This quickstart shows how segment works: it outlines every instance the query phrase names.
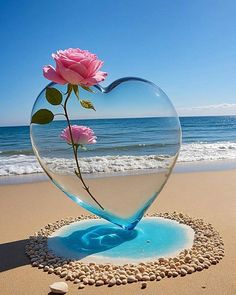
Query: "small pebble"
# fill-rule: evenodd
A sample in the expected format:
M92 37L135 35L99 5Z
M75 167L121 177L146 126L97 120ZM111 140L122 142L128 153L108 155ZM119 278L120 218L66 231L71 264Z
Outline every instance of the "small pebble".
M132 283L136 281L137 279L132 275L130 276L128 276L127 281L128 283Z
M156 278L157 277L153 274L154 275L150 275L150 281L154 281Z
M91 278L89 279L88 280L88 284L90 285L94 285L95 284L95 280Z
M85 287L86 286L82 283L81 282L78 286L78 289L84 289Z
M137 274L135 277L138 281L142 280L142 275L141 274Z
M116 284L116 280L117 279L113 278L109 280L108 286L111 287L115 285Z
M143 281L150 281L150 277L148 275L144 275L142 278Z
M184 259L185 262L187 262L191 261L191 256L188 254L187 254Z
M181 269L181 275L184 276L188 273L187 272L185 269Z
M53 268L49 268L48 270L48 274L50 274L54 273L54 269Z
M64 294L68 292L68 285L64 282L56 282L52 284L49 287L52 293L59 294Z
M187 272L188 274L192 274L193 272L191 268L189 268Z
M199 257L198 259L200 263L203 263L204 262L204 258L203 257Z
M97 286L101 286L104 285L104 281L103 280L100 280L96 281L95 285Z
M165 273L164 272L160 272L159 276L162 278L164 278L165 277Z
M172 273L173 277L177 277L178 276L178 272L175 271Z
M142 282L141 289L145 289L147 286L147 282Z

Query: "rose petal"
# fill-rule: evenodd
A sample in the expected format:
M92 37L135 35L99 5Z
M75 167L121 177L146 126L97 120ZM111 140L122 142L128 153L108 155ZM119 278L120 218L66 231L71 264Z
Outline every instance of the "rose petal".
M99 82L103 81L107 76L107 72L99 71L95 74L94 78Z
M57 68L60 74L63 78L64 79L69 83L76 85L80 84L80 83L84 78L80 75L72 70L63 66L63 64L58 60L56 60Z
M107 75L107 73L106 72L102 72L100 71L98 72L92 77L84 80L83 83L86 83L86 86L92 86L99 83L100 82L104 80L105 80L105 79Z
M57 72L51 65L47 65L49 66L44 66L43 69L43 74L45 78L59 84L63 84L62 85L67 83Z
M82 64L83 63L78 62L76 63L75 63L70 66L69 65L69 69L70 69L77 73L81 76L83 77L83 79L87 78L88 72L87 68Z
M91 62L91 63L89 67L89 75L92 75L96 73L102 66L104 62L103 62L99 60L94 60L92 61Z

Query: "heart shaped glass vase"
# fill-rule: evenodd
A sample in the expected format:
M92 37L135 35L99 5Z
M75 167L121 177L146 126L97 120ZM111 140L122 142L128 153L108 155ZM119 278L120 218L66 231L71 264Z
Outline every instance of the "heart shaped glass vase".
M78 87L79 99L76 95L77 88L72 94L67 102L67 117L65 117L64 106L68 91L67 86L51 83L40 93L33 107L30 130L33 149L43 169L55 185L61 189L72 200L89 211L126 229L133 229L156 198L165 184L175 164L179 152L181 140L181 129L178 116L171 102L165 93L153 83L139 78L123 78L114 82L105 88L98 85L91 87L91 92L86 89ZM88 144L77 144L75 150L65 135L66 129L68 133L68 125L72 126L77 125L81 128L89 128L92 138Z

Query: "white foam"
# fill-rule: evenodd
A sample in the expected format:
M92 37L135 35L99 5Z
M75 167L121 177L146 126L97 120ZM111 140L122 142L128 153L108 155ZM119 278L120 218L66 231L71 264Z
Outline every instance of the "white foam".
M168 166L168 159L163 156L150 155L148 156L108 156L84 158L80 159L80 164L82 172L87 174L96 173L114 173L155 169ZM188 163L195 162L208 161L227 160L236 159L236 142L217 142L215 143L197 143L183 144L179 155L178 162ZM14 155L10 156L0 156L0 176L18 175L40 173L43 171L35 157L31 155ZM51 168L61 170L63 166L72 171L75 167L75 163L73 159L57 158L46 159Z
M163 156L150 155L148 156L108 156L98 157L80 158L79 161L81 171L86 174L90 174L95 173L95 174L102 173L120 173L132 171L151 169L165 168L168 164L171 159ZM47 165L52 171L56 171L60 174L63 174L65 170L64 167L73 174L76 167L74 159L62 159L54 158L52 159L46 159Z
M25 174L40 173L42 172L42 169L39 164L35 157L36 156L16 155L11 155L13 156L5 157L0 157L0 176L19 175Z
M228 160L232 159L236 159L236 142L227 142L205 143L200 143L202 142L198 143L183 144L181 148L180 154L178 160L180 162L188 162L207 161Z

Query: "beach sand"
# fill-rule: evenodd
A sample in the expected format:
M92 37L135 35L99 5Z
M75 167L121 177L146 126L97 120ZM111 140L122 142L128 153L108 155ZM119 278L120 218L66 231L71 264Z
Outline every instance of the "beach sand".
M195 217L203 218L207 222L211 223L220 233L225 243L225 257L219 263L206 270L182 277L164 279L159 282L149 282L145 290L140 289L141 283L130 284L123 286L117 286L110 288L89 286L82 290L78 290L78 286L68 281L69 289L68 294L124 294L136 295L143 294L161 294L165 295L204 294L225 295L236 294L236 186L236 169L226 171L183 173L176 173L172 175L164 189L149 210L149 212L169 212L176 211L185 213ZM49 284L63 280L53 274L49 275L41 270L32 267L24 253L24 249L28 236L47 224L69 216L77 216L86 212L68 198L50 182L40 182L36 183L0 186L0 206L1 210L0 221L0 295L12 294L17 295L43 295L49 293ZM138 175L136 185L141 188L144 177ZM114 200L119 197L114 190L113 195ZM111 181L110 189L112 192L113 188ZM127 179L127 188L129 184Z

